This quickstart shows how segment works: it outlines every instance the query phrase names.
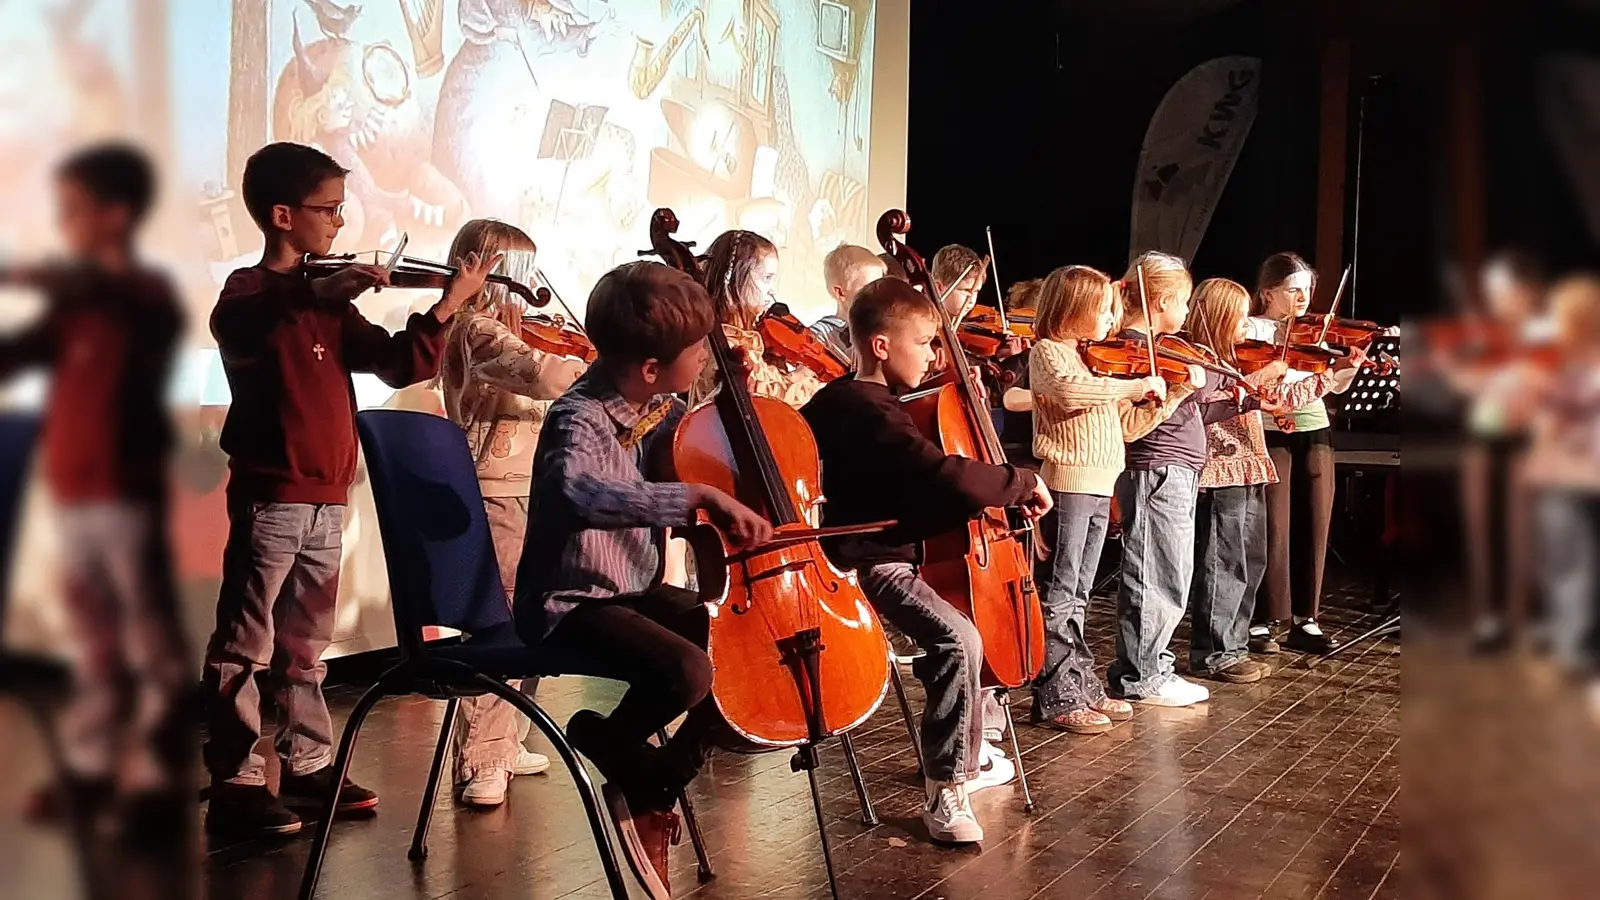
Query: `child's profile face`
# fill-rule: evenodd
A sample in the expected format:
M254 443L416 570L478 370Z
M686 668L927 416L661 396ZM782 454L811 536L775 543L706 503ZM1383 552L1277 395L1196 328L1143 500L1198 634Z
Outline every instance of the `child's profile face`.
M757 262L750 272L747 290L744 300L747 305L763 309L776 300L776 289L779 267L778 257L776 253L765 253Z
M273 210L273 222L283 240L297 252L318 255L328 255L344 223L343 210L346 195L344 178L336 176L324 179L300 204L275 206Z
M946 309L952 317L958 317L974 303L984 284L984 274L980 269L970 272L950 290L945 298L945 305Z
M873 353L880 360L886 381L891 388L902 390L915 387L923 382L935 359L933 342L938 330L938 322L931 313L897 317L890 321L883 334L872 338Z
M121 205L104 203L95 198L83 184L70 178L58 178L56 182L57 217L58 227L68 251L77 256L85 256L109 243L122 242L129 224L127 209Z
M1089 338L1095 341L1102 341L1107 339L1117 324L1112 289L1108 286L1098 310L1093 331Z
M656 393L683 393L689 391L705 368L709 357L709 347L707 338L703 338L679 354L677 358L670 363L659 367L655 387Z

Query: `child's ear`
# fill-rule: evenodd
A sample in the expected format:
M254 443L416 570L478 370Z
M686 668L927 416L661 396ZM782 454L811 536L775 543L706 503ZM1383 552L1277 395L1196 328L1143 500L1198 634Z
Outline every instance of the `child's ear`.
M659 360L652 358L644 361L640 366L640 374L642 379L646 385L654 386L659 381L662 367Z
M880 361L884 361L888 359L890 342L887 334L879 334L872 337L869 344L874 358Z
M270 218L272 226L278 230L287 232L292 230L292 210L289 205L279 204L272 207Z

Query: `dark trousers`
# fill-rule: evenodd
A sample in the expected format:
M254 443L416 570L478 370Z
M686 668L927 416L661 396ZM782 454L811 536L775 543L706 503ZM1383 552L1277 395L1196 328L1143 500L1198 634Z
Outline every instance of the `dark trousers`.
M1257 621L1284 621L1292 615L1315 619L1319 611L1335 486L1335 468L1330 429L1298 433L1267 432L1266 439L1270 457L1281 480L1267 489L1268 554L1267 569L1262 586L1267 602L1257 604Z
M1086 612L1108 526L1110 498L1086 494L1054 492L1055 506L1039 526L1050 547L1050 556L1035 564L1035 582L1041 597L1045 627L1046 655L1042 671L1032 685L1035 719L1047 719L1087 708L1105 698L1105 689L1097 673L1093 654L1083 635Z
M623 787L632 802L642 802L668 809L677 792L698 774L709 747L709 735L720 720L711 697L712 665L706 652L710 617L695 592L664 585L640 594L619 596L608 601L585 601L566 615L544 640L545 645L561 646L603 663L629 685L622 699L580 749L592 759L607 779ZM689 716L663 749L650 748L648 740L687 710Z
M1195 565L1188 602L1192 611L1190 646L1190 667L1195 673L1214 672L1248 656L1248 630L1256 604L1256 593L1266 568L1266 485L1255 485L1201 489L1196 510Z

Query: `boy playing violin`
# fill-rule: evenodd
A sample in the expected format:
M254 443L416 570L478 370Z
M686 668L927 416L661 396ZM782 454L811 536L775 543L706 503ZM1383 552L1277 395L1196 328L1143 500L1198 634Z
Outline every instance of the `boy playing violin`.
M593 761L607 780L603 793L630 864L654 900L668 899L668 847L679 831L673 803L704 763L710 729L718 721L710 694L709 619L705 605L690 591L658 583L662 529L689 526L702 511L738 545L760 544L771 537L768 520L720 490L704 485L646 482L643 470L650 453L672 436L687 407L677 396L692 387L710 359L706 338L715 323L711 299L691 276L657 262L634 262L603 275L589 297L585 324L598 356L587 372L549 410L537 445L527 534L516 580L515 615L519 634L528 645L554 645L617 668L630 687L610 715L582 709L566 725L571 744ZM689 715L663 748L652 747L648 739L687 711Z
M212 784L206 828L213 832L250 836L296 833L302 821L284 805L317 806L332 788L333 726L321 689L326 667L319 659L333 637L344 508L358 459L352 372L371 372L396 389L432 377L437 370L444 324L467 299L477 294L497 260L468 257L431 312L411 315L405 330L393 335L365 319L351 300L388 281L384 267L357 264L313 280L300 270L305 255L327 255L342 225L346 169L314 147L276 142L252 155L243 174L244 203L266 238L261 262L229 275L210 321L233 398L220 440L229 457L229 528L214 630L205 653L203 680L210 733L203 753ZM261 735L259 674L272 678L279 714L277 751L284 761L278 799L266 788L265 761L253 751ZM344 780L336 809L343 812L377 806L377 794Z
M852 301L860 289L886 275L887 267L883 260L864 247L851 244L841 244L824 257L824 275L829 293L836 305L836 313L823 317L811 325L812 332L838 356L847 360L852 357L853 347L849 332L848 321Z
M983 733L982 641L974 624L938 594L917 574L921 540L957 527L986 507L1021 505L1034 518L1050 509L1050 495L1035 475L1010 465L992 465L948 454L920 433L898 397L922 382L932 364L939 319L932 301L901 280L884 278L860 290L851 309L850 327L859 365L856 375L826 385L802 410L817 439L829 501L824 514L825 525L842 525L894 519L901 524L884 532L825 540L823 546L836 565L858 568L862 588L878 613L927 652L913 668L928 694L922 726L927 782L923 819L934 840L959 843L981 842L983 833L972 812L968 795L974 790L1011 780L1015 767L986 744Z

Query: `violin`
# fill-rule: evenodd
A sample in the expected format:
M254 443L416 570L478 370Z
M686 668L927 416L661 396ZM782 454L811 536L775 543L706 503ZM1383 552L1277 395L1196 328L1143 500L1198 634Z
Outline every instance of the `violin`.
M762 339L766 356L788 364L802 366L810 370L824 383L843 377L854 367L843 359L796 318L784 303L773 303L756 321L756 330Z
M1044 627L1040 600L1032 579L1031 530L1028 525L1014 526L1006 510L990 507L958 529L925 541L920 574L931 588L973 622L983 639L985 682L1015 689L1036 677L1044 664ZM886 252L933 303L941 319L941 338L951 356L952 381L904 396L902 402L921 432L951 453L998 465L1007 461L990 412L982 397L952 320L939 297L922 257L900 239L910 230L910 218L903 210L891 209L877 220L876 236Z
M533 290L535 307L547 306L553 295L567 315L540 313L523 315L520 325L520 337L530 346L545 352L579 359L591 365L597 357L597 352L583 329L564 302L550 287L542 285ZM536 277L546 281L542 272L536 269Z
M1034 328L1035 312L1034 307L1020 307L1005 311L1005 331L1030 342L1036 339ZM1001 329L1001 317L998 310L988 307L977 307L968 317L966 324L986 327L997 331Z
M1103 341L1079 341L1079 348L1091 373L1103 377L1144 378L1151 374L1149 355L1144 342L1114 337ZM1174 355L1158 352L1156 356L1156 371L1168 384L1177 385L1188 383L1190 376L1189 363Z
M1284 361L1292 368L1313 374L1318 374L1329 371L1344 355L1315 345L1292 343L1285 347L1280 344L1257 340L1246 340L1235 343L1234 353L1239 369L1246 373L1253 373L1277 361Z
M885 635L853 572L841 572L829 562L817 540L819 536L883 530L893 522L828 528L816 528L822 500L820 462L815 439L801 414L781 401L751 394L740 361L719 323L708 335L711 352L723 379L714 400L691 411L681 420L654 475L660 479L715 486L766 515L776 528L770 543L740 550L704 518L685 535L695 556L702 598L712 607L707 650L713 665L712 695L737 751L797 747L796 768L816 767L815 743L866 721L887 693L889 656ZM674 212L656 209L649 224L653 251L666 262L704 282L704 274L689 247L671 237L678 225Z
M443 289L458 272L456 266L410 257L400 257L389 271L389 287L403 289ZM360 262L354 253L326 256L307 255L302 261L300 268L308 277L317 278L326 276ZM503 286L518 296L530 307L541 307L551 302L548 293L541 298L528 286L506 275L491 272L486 278L486 282Z
M1341 318L1312 314L1298 317L1291 323L1289 340L1293 343L1310 344L1328 343L1346 347L1366 349L1376 337L1390 333L1390 328L1371 321Z

